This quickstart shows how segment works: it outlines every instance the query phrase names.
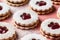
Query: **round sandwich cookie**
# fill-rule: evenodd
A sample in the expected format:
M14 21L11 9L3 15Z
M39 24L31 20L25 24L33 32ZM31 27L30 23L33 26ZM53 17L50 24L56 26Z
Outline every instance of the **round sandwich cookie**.
M6 3L11 6L17 7L27 4L29 1L30 0L6 0Z
M4 20L9 17L12 15L10 14L12 14L8 5L4 3L0 3L0 21L3 20Z
M13 26L8 23L4 22L0 22L0 40L15 40L16 38L16 34L14 26Z
M33 11L28 9L25 9L17 12L13 15L13 19L18 28L23 29L30 29L36 27L39 23L40 22L37 14Z
M29 34L21 38L21 40L47 40L45 37L39 34Z
M31 0L29 4L31 9L38 13L39 14L48 14L54 11L55 10L55 6L54 8L53 4L51 0Z
M60 0L52 0L53 4L60 5Z
M60 40L60 20L59 19L51 18L50 19L46 19L46 20L42 22L40 30L41 30L42 35L44 35L44 36L53 40Z

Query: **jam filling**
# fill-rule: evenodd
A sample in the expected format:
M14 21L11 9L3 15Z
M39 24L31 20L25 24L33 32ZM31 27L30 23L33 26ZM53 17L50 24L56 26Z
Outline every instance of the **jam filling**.
M32 40L36 40L34 37Z
M0 34L3 34L7 32L9 30L5 27L0 26Z
M48 28L49 27L53 29L57 29L60 28L60 25L58 23L50 22L52 23L48 24Z
M0 6L0 10L2 10L2 6Z
M38 2L36 2L37 5L42 6L46 5L46 2L42 1Z
M20 17L24 20L32 18L31 17L31 15L26 13L23 13Z
M39 39L31 38L33 39L31 40L41 40Z

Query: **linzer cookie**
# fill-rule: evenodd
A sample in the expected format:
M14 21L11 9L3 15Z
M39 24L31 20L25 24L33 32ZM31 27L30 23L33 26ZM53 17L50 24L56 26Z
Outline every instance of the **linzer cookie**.
M21 40L46 40L48 39L43 36L39 34L29 34L21 38Z
M16 38L16 34L14 26L10 25L9 23L1 22L0 23L0 40L15 40Z
M60 0L53 0L51 1L55 4L60 5Z
M30 8L39 14L48 14L54 11L55 8L54 7L51 0L31 0L29 6L30 4Z
M17 7L27 4L29 1L30 0L6 0L6 2L8 5Z
M11 12L9 6L4 3L0 3L0 21L5 19L9 17L10 15L11 17Z
M14 14L13 17L14 22L17 28L24 29L31 29L36 27L39 23L39 19L37 14L33 11L28 9L24 9L24 10L19 11Z
M51 18L49 19L48 19L42 22L41 26L41 30L40 28L42 34L46 37L51 39L54 40L60 40L60 20L59 19Z

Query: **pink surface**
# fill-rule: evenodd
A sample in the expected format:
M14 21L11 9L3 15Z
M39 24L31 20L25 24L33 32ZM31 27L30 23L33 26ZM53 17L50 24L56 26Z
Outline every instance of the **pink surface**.
M56 9L56 11L55 12L47 15L39 15L39 17L41 21L44 21L45 19L48 19L48 18L59 18L57 17L57 9L60 7L58 5L54 5ZM25 34L23 34L24 32L27 32L26 34L28 33L31 32L31 33L40 33L40 27L38 27L34 29L31 29L31 30L20 30L20 29L17 29L17 30L20 30L20 32L22 35L25 35ZM12 17L8 18L8 19L1 22L7 22L12 24L13 23L13 20ZM22 7L23 8L23 7ZM19 33L19 32L18 32ZM22 32L22 33L21 32Z

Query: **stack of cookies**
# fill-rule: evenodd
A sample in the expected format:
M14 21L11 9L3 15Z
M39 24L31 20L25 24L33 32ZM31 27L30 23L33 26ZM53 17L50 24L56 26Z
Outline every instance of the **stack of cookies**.
M16 27L17 29L21 29L21 30L29 30L29 29L32 29L37 27L40 26L40 28L39 31L41 31L41 34L40 35L39 34L36 34L34 33L34 34L29 34L21 38L20 40L47 40L47 38L52 39L52 40L60 40L60 20L59 19L50 18L46 20L41 23L40 19L38 14L40 14L40 15L42 14L42 15L51 13L55 11L55 6L52 4L55 3L55 4L60 4L59 2L60 2L59 0L53 0L51 1L51 0L30 0L30 2L28 6L30 7L30 9L27 9L28 8L24 9L24 7L22 5L24 5L27 4L29 2L29 0L5 0L5 1L7 4L4 3L0 3L0 21L5 19L8 18L9 16L11 16L12 13L11 13L11 10L10 9L11 7L10 6L12 6L13 11L15 7L17 7L17 10L19 8L19 6L22 6L23 8L18 10L20 10L13 14L12 20L14 24L13 25L10 25L9 23L6 23L6 22L0 22L0 40L16 40L17 37L17 35L16 35L17 33L16 33L15 27ZM57 15L60 18L60 8L58 8ZM52 1L54 2L52 3ZM8 5L10 5L9 7ZM7 5L7 4L9 4ZM40 25L41 24L41 26ZM13 25L15 25L13 26ZM14 26L16 26L14 27ZM22 9L23 9L23 10ZM15 11L16 11L16 10ZM51 17L51 16L50 17ZM34 30L35 31L35 30ZM21 33L21 32L20 33Z

